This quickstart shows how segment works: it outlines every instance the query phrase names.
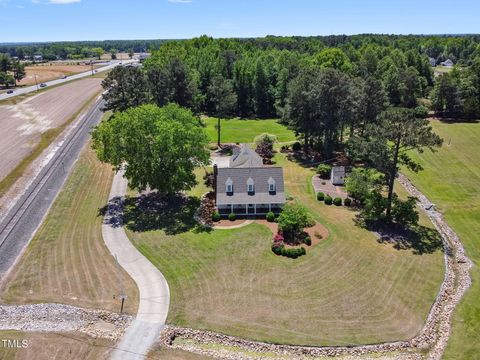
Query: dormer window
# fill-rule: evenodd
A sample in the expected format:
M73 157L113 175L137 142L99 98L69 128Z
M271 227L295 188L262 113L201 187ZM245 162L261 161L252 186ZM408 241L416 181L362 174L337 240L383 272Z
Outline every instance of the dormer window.
M271 193L271 194L276 192L276 185L275 181L271 176L268 181L268 185L269 193Z
M247 181L247 191L249 194L253 194L254 192L254 182L252 178L249 178Z
M228 178L226 182L226 193L229 194L233 194L233 183L231 179L232 178Z

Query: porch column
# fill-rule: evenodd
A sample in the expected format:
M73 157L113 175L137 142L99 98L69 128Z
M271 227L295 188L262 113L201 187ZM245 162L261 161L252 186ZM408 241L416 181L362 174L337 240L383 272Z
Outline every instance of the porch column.
M254 213L256 216L257 211L256 213L256 204L254 204Z
M235 212L233 210L233 204L230 205L231 209L231 213Z
M269 203L269 212L271 212L271 203Z
M246 215L248 215L248 204L246 204Z

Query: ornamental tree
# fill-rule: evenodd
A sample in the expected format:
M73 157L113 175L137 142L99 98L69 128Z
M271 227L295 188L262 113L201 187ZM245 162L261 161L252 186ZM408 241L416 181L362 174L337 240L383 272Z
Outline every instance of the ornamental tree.
M308 211L304 206L297 204L286 204L278 218L279 229L283 234L286 240L292 241L296 239L298 235L302 232L305 227L312 226L314 222L311 216Z

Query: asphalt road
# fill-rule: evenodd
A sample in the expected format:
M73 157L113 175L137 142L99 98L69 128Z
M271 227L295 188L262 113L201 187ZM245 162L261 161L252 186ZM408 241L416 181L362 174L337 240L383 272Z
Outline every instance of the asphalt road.
M4 100L9 98L23 94L29 93L38 90L37 85L25 87L19 88L15 88L13 93L11 94L6 93L0 94L0 100ZM47 86L51 86L60 84L74 80L90 76L92 75L91 71L89 71L69 76L65 79L58 79L46 82ZM121 64L119 63L126 64L131 63L137 60L126 60L122 61L118 60L113 60L109 62L109 65L98 68L96 72L103 72L111 69Z
M102 117L103 100L99 100L92 106L84 116L77 120L73 129L57 150L46 166L42 169L29 187L5 217L0 224L0 283L7 272L18 257L22 250L28 243L43 220L55 198L59 192L72 167L89 138L89 132L94 125L98 124Z

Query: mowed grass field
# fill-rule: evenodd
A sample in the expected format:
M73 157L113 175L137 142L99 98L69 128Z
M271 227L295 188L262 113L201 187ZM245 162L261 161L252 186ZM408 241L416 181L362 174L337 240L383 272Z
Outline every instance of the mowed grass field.
M51 302L62 303L89 308L98 308L117 312L121 310L118 298L113 300L113 295L117 295L121 292L119 278L123 279L123 286L128 297L125 308L127 313L136 313L138 302L137 286L121 268L117 267L115 261L104 244L101 232L102 219L98 211L107 203L113 174L110 166L100 163L88 144L75 166L63 189L54 203L46 219L27 248L8 281L1 296L1 301L13 304Z
M279 142L288 142L296 140L294 133L285 126L279 123L276 119L258 120L234 119L221 119L221 143L252 143L257 135L264 133L276 134ZM216 126L217 124L217 118L206 117L202 119L206 125L206 131L211 142L216 144L218 135Z
M480 351L480 235L480 123L442 123L438 121L432 121L433 128L444 140L444 146L437 152L432 154L428 151L416 156L425 170L417 174L407 173L409 177L437 206L443 213L449 225L456 231L465 247L468 255L475 265L471 272L473 280L472 286L456 311L453 320L453 330L444 359L480 359Z
M354 225L354 212L346 208L327 206L315 200L311 183L313 171L288 160L281 154L276 155L277 164L284 167L285 182L287 193L308 207L315 219L328 227L331 235L307 251L307 255L295 260L275 256L270 250L272 234L264 225L254 224L238 229L198 232L191 223L182 224L182 218L189 218L185 212L173 213L157 218L136 219L127 231L130 238L140 251L156 265L166 277L171 290L171 302L168 322L176 325L207 329L251 339L279 343L315 345L339 345L371 343L411 338L420 330L442 282L444 269L442 251L417 255L411 250L396 250L392 246L378 243L375 235ZM258 132L274 132L264 128L258 128Z
M70 333L27 333L16 331L0 331L0 339L10 340L27 341L27 347L18 349L7 348L0 344L0 359L5 360L64 360L68 359L99 360L108 359L109 352L114 343L105 339L94 339L84 334Z

